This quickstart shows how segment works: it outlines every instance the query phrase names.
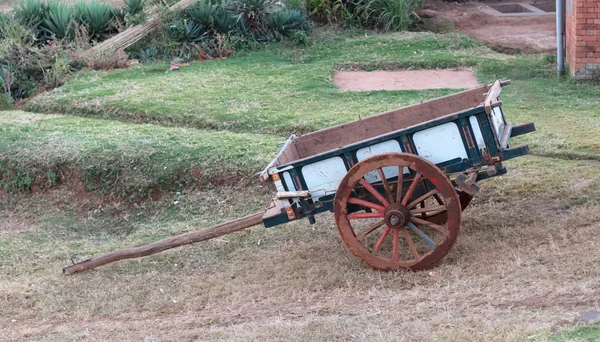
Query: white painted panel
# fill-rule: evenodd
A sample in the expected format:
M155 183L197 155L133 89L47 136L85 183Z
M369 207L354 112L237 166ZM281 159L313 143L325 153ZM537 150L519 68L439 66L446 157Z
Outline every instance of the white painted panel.
M295 187L291 177L290 173L286 171L286 172L283 173L283 178L287 187L288 187L288 191L295 191L297 190Z
M505 125L504 120L501 109L500 107L494 107L492 111L491 115L494 128L496 131L499 140L502 135L504 128Z
M486 147L485 143L478 120L476 116L470 116L469 119L475 138L477 145L480 150Z
M365 159L378 154L389 153L398 153L403 151L398 141L394 140L389 140L384 142L376 144L357 150L356 155L359 162ZM398 168L393 166L382 168L386 179L392 178L398 176ZM367 173L364 178L370 183L378 182L382 180L376 170L371 172ZM404 173L409 173L408 168L404 168Z
M454 123L450 122L445 124L440 125L427 129L418 132L413 135L413 140L417 150L418 155L436 164L451 160L456 158L467 159L467 153L461 138L458 126Z
M323 160L304 166L301 171L304 179L314 201L320 197L331 194L335 192L339 184L347 172L343 159L339 157L335 157Z

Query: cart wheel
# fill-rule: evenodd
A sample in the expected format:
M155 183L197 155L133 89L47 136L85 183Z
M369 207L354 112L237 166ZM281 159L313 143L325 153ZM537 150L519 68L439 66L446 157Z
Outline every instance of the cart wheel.
M386 270L408 269L417 270L433 267L445 257L454 244L459 233L461 217L461 209L458 195L448 177L432 163L416 155L401 153L392 153L373 156L358 163L345 175L336 192L334 203L335 220L342 239L350 252L367 264L375 268ZM431 217L441 218L440 214L445 214L443 222L432 222ZM366 212L367 207L373 211Z

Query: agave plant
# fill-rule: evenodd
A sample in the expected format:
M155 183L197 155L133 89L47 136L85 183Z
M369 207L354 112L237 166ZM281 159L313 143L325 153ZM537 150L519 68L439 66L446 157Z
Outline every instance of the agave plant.
M194 21L206 27L211 27L213 23L213 16L217 9L218 5L214 5L208 1L199 1L198 4L193 7L186 10L186 14Z
M237 30L238 24L238 18L234 15L228 11L227 11L220 6L215 9L213 16L213 29L219 33L228 33Z
M30 27L35 28L42 23L47 7L46 3L41 0L20 0L14 9L15 18L20 21L24 25Z
M47 9L40 27L45 31L47 39L57 38L58 39L63 39L70 36L72 25L72 21L74 17L74 12L73 8L61 2L55 1L47 5Z
M269 32L268 28L270 15L283 8L282 7L281 3L274 0L229 0L231 1L224 2L222 6L226 11L230 12L237 21L242 32L257 37L261 36L263 37L268 36Z
M107 3L96 1L95 0L91 2L80 2L75 5L74 17L78 24L86 26L91 37L94 38L100 38L105 33L110 30L112 23L115 18L115 8L111 5Z
M122 10L124 14L130 16L135 15L143 11L143 7L144 7L146 1L144 0L124 0L124 4L123 5Z
M271 14L270 19L270 27L279 33L281 37L288 36L286 37L292 36L295 31L308 29L309 23L306 17L298 10L290 10L284 9Z

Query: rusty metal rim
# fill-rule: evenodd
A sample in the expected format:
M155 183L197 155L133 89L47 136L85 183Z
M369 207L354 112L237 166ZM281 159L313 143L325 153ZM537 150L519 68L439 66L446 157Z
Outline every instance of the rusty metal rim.
M385 270L407 269L418 270L433 267L445 257L455 243L460 229L461 215L461 209L459 197L448 177L432 163L416 155L403 153L388 153L374 156L357 163L345 176L338 187L334 201L334 215L339 232L348 250L362 261L374 268ZM406 261L395 261L373 255L357 238L353 228L348 218L347 204L352 191L365 175L370 172L386 166L408 167L417 172L432 183L444 199L447 207L447 226L442 241L433 249L419 258Z

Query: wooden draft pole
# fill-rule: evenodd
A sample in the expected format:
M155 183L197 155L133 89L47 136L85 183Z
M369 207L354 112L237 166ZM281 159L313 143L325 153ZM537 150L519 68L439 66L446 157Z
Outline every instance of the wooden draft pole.
M68 275L94 268L119 260L143 257L181 246L198 242L242 230L262 223L263 212L259 212L236 220L217 225L198 231L186 233L171 237L138 247L123 249L111 252L103 255L99 257L86 260L63 268L63 274Z

